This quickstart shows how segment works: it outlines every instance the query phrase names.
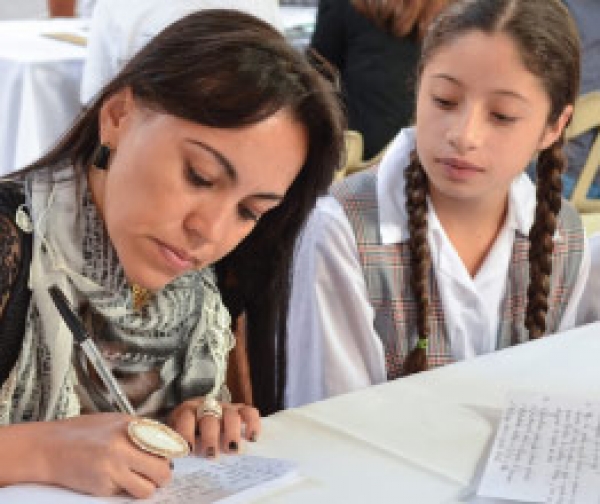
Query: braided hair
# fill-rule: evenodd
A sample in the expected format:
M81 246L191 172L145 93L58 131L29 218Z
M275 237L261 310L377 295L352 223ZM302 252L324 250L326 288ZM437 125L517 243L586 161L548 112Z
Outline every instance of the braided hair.
M419 337L417 344L404 361L402 373L406 375L425 370L427 366L426 342L430 331L428 318L429 302L428 284L431 260L427 238L427 196L428 182L427 177L416 155L412 155L411 162L405 172L406 205L408 214L409 237L409 246L411 262L410 285L416 301L417 311L417 329Z
M418 72L420 78L424 67L436 52L465 33L476 30L490 34L503 33L509 36L516 45L525 67L540 80L550 101L550 111L546 124L554 124L567 106L573 104L578 94L579 84L580 52L577 29L565 6L558 0L456 0L435 19L425 36ZM559 139L539 154L537 165L537 201L534 223L529 233L530 248L529 252L530 274L525 322L530 338L539 338L545 334L552 267L553 239L561 206L561 174L567 164L563 153L564 136L563 132ZM429 295L428 290L431 260L427 244L426 198L428 187L427 178L417 156L413 155L411 162L405 173L405 188L410 235L411 271L410 284L416 301L418 341L404 361L403 375L427 370L427 344L430 331L428 320L429 308Z
M530 247L529 251L530 273L530 282L527 295L528 300L525 324L531 339L539 338L546 332L546 314L548 310L548 298L552 268L553 237L557 226L557 216L561 207L561 199L562 183L561 174L566 164L565 158L562 148L562 139L543 151L539 157L537 167L537 202L535 219L529 235Z

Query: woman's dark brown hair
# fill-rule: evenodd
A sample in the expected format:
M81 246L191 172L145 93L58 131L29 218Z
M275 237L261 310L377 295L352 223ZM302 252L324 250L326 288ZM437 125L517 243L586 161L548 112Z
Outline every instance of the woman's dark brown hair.
M423 69L436 52L464 34L475 30L490 34L501 33L508 35L515 43L526 68L540 80L550 100L550 110L546 124L554 124L567 106L574 104L579 88L580 53L577 29L566 8L559 0L456 0L433 23L424 40L418 75L422 75ZM552 263L553 239L561 206L561 173L566 165L562 149L564 133L556 142L539 154L537 164L537 204L534 223L530 231L530 279L525 324L531 338L537 338L545 334ZM419 339L421 344L411 351L404 363L403 373L407 374L427 369L426 342L429 335L428 315L430 260L426 237L426 205L427 179L416 155L405 173L407 205L409 215L412 286L417 303Z
M69 163L82 170L89 165L99 142L99 109L106 99L123 88L130 87L136 100L148 108L208 126L220 128L237 128L257 123L280 110L288 110L294 120L305 127L308 135L308 150L305 162L281 204L263 216L253 231L236 249L217 264L216 269L224 301L234 319L244 310L247 321L247 340L254 400L263 415L282 408L285 380L286 324L291 262L295 238L319 195L326 191L339 164L342 150L344 122L334 88L271 26L247 14L224 10L205 10L190 15L174 23L149 42L103 90L54 149L22 172L46 169Z
M356 10L369 19L382 29L398 37L404 37L416 31L418 38L422 39L428 26L432 20L450 0L350 0Z

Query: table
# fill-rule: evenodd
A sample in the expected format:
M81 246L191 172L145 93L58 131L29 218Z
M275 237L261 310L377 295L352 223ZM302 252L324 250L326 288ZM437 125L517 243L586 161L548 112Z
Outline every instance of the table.
M87 21L79 19L53 19L49 20L9 21L0 22L0 136L0 177L33 161L51 147L70 125L80 110L79 88L85 53L85 47L48 38L41 34L69 32L74 33L85 31Z
M379 504L404 502L412 504L490 503L494 500L474 498L474 491L508 392L517 389L600 398L600 322L473 359L274 415L264 420L264 432L259 442L248 447L248 453L297 460L307 480L260 502L271 503L360 503L371 502Z
M245 453L295 460L305 479L259 501L266 504L365 504L459 504L500 504L499 500L474 498L482 464L485 460L508 392L516 389L596 398L600 396L600 372L597 365L600 352L600 322L466 361L298 408L281 412L264 419L263 432L258 442L245 444ZM69 492L56 502L63 504L95 501ZM0 491L5 496L15 489L10 487Z

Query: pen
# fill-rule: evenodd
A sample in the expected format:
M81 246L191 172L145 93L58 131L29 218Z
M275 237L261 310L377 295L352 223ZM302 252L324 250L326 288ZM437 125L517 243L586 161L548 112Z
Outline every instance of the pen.
M135 411L127 398L120 388L117 382L111 372L106 365L102 356L81 321L75 313L63 292L56 285L52 285L48 290L51 297L62 318L72 333L75 339L84 352L105 386L116 403L120 411L132 415L136 415Z

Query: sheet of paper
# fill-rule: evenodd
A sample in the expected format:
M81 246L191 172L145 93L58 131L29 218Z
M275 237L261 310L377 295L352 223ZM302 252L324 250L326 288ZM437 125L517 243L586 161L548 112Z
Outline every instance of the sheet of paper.
M500 498L517 501L550 504L598 504L600 500L600 402L557 397L541 394L514 393L509 399L509 403L504 412L477 494L485 497Z
M222 456L213 461L193 456L175 460L174 478L171 484L156 491L153 497L142 502L150 504L210 504L214 503L229 504L252 502L268 493L293 483L300 479L294 462L278 459L241 455L237 456ZM96 498L79 494L63 489L33 485L20 485L0 489L0 502L26 502L30 504L42 503L47 504L129 504L137 503L141 501L125 497Z

